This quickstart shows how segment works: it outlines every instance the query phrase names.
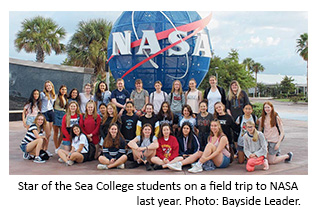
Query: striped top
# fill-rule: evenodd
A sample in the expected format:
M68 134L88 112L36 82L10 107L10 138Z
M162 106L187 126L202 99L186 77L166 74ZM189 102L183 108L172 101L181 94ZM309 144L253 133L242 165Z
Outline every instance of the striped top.
M126 153L125 146L126 148L126 144L124 139L120 138L120 144L119 148L117 148L113 146L108 148L104 147L103 148L103 152L104 156L108 158L109 160L113 158L117 159L121 157L122 155Z
M22 144L27 144L37 139L33 132L34 130L38 131L36 124L32 124L29 128L24 138L21 143ZM40 132L38 132L40 136L43 136L43 131L42 128Z

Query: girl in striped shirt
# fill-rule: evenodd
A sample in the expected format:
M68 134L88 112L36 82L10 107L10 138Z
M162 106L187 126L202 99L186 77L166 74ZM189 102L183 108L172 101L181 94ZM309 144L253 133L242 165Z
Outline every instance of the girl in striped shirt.
M47 138L43 135L44 127L46 124L46 120L44 115L42 114L38 114L35 119L34 124L31 125L28 130L24 138L21 143L20 148L23 152L23 158L29 160L33 158L33 156L35 156L34 161L36 163L44 163L45 161L39 156L40 154L40 150L44 148L42 147L47 144Z

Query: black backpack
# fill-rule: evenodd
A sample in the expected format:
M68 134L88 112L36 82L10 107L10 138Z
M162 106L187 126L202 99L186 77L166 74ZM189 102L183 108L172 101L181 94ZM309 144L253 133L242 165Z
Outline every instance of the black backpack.
M89 142L88 149L89 149L88 151L86 147L83 148L87 151L88 157L88 161L90 161L94 160L96 149L95 145L91 142Z

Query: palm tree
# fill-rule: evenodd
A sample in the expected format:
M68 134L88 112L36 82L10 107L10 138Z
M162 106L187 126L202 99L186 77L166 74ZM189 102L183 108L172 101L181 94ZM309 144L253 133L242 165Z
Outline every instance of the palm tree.
M39 16L29 19L25 19L22 23L22 30L19 31L16 36L17 36L14 42L16 47L19 52L23 49L28 53L36 53L36 62L44 62L45 54L51 55L52 50L55 51L55 54L60 54L65 51L65 46L59 42L63 40L66 34L65 28L59 26L50 18L46 18Z
M244 59L242 63L245 67L247 71L251 72L252 71L252 67L254 63L254 60L251 58L247 58L245 59Z
M104 74L105 70L105 63L107 59L107 44L110 32L112 27L112 23L107 21L103 19L95 19L87 22L82 20L78 25L78 29L74 35L71 38L67 46L68 57L64 64L83 67L94 68L94 72L96 76Z
M256 81L255 89L255 93L254 95L256 98L257 94L257 76L258 72L263 72L265 70L264 66L257 62L255 62L255 64L254 62L252 66L252 70L255 74L255 83Z
M308 88L308 33L303 33L305 34L301 34L299 39L297 39L297 51L295 52L299 53L299 54L303 59L304 60L307 62L307 90Z

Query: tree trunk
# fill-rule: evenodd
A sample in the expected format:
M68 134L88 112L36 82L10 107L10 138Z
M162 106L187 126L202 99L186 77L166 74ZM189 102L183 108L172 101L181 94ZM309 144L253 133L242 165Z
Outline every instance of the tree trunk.
M44 62L44 52L42 48L40 47L42 46L38 46L36 56L36 62Z

